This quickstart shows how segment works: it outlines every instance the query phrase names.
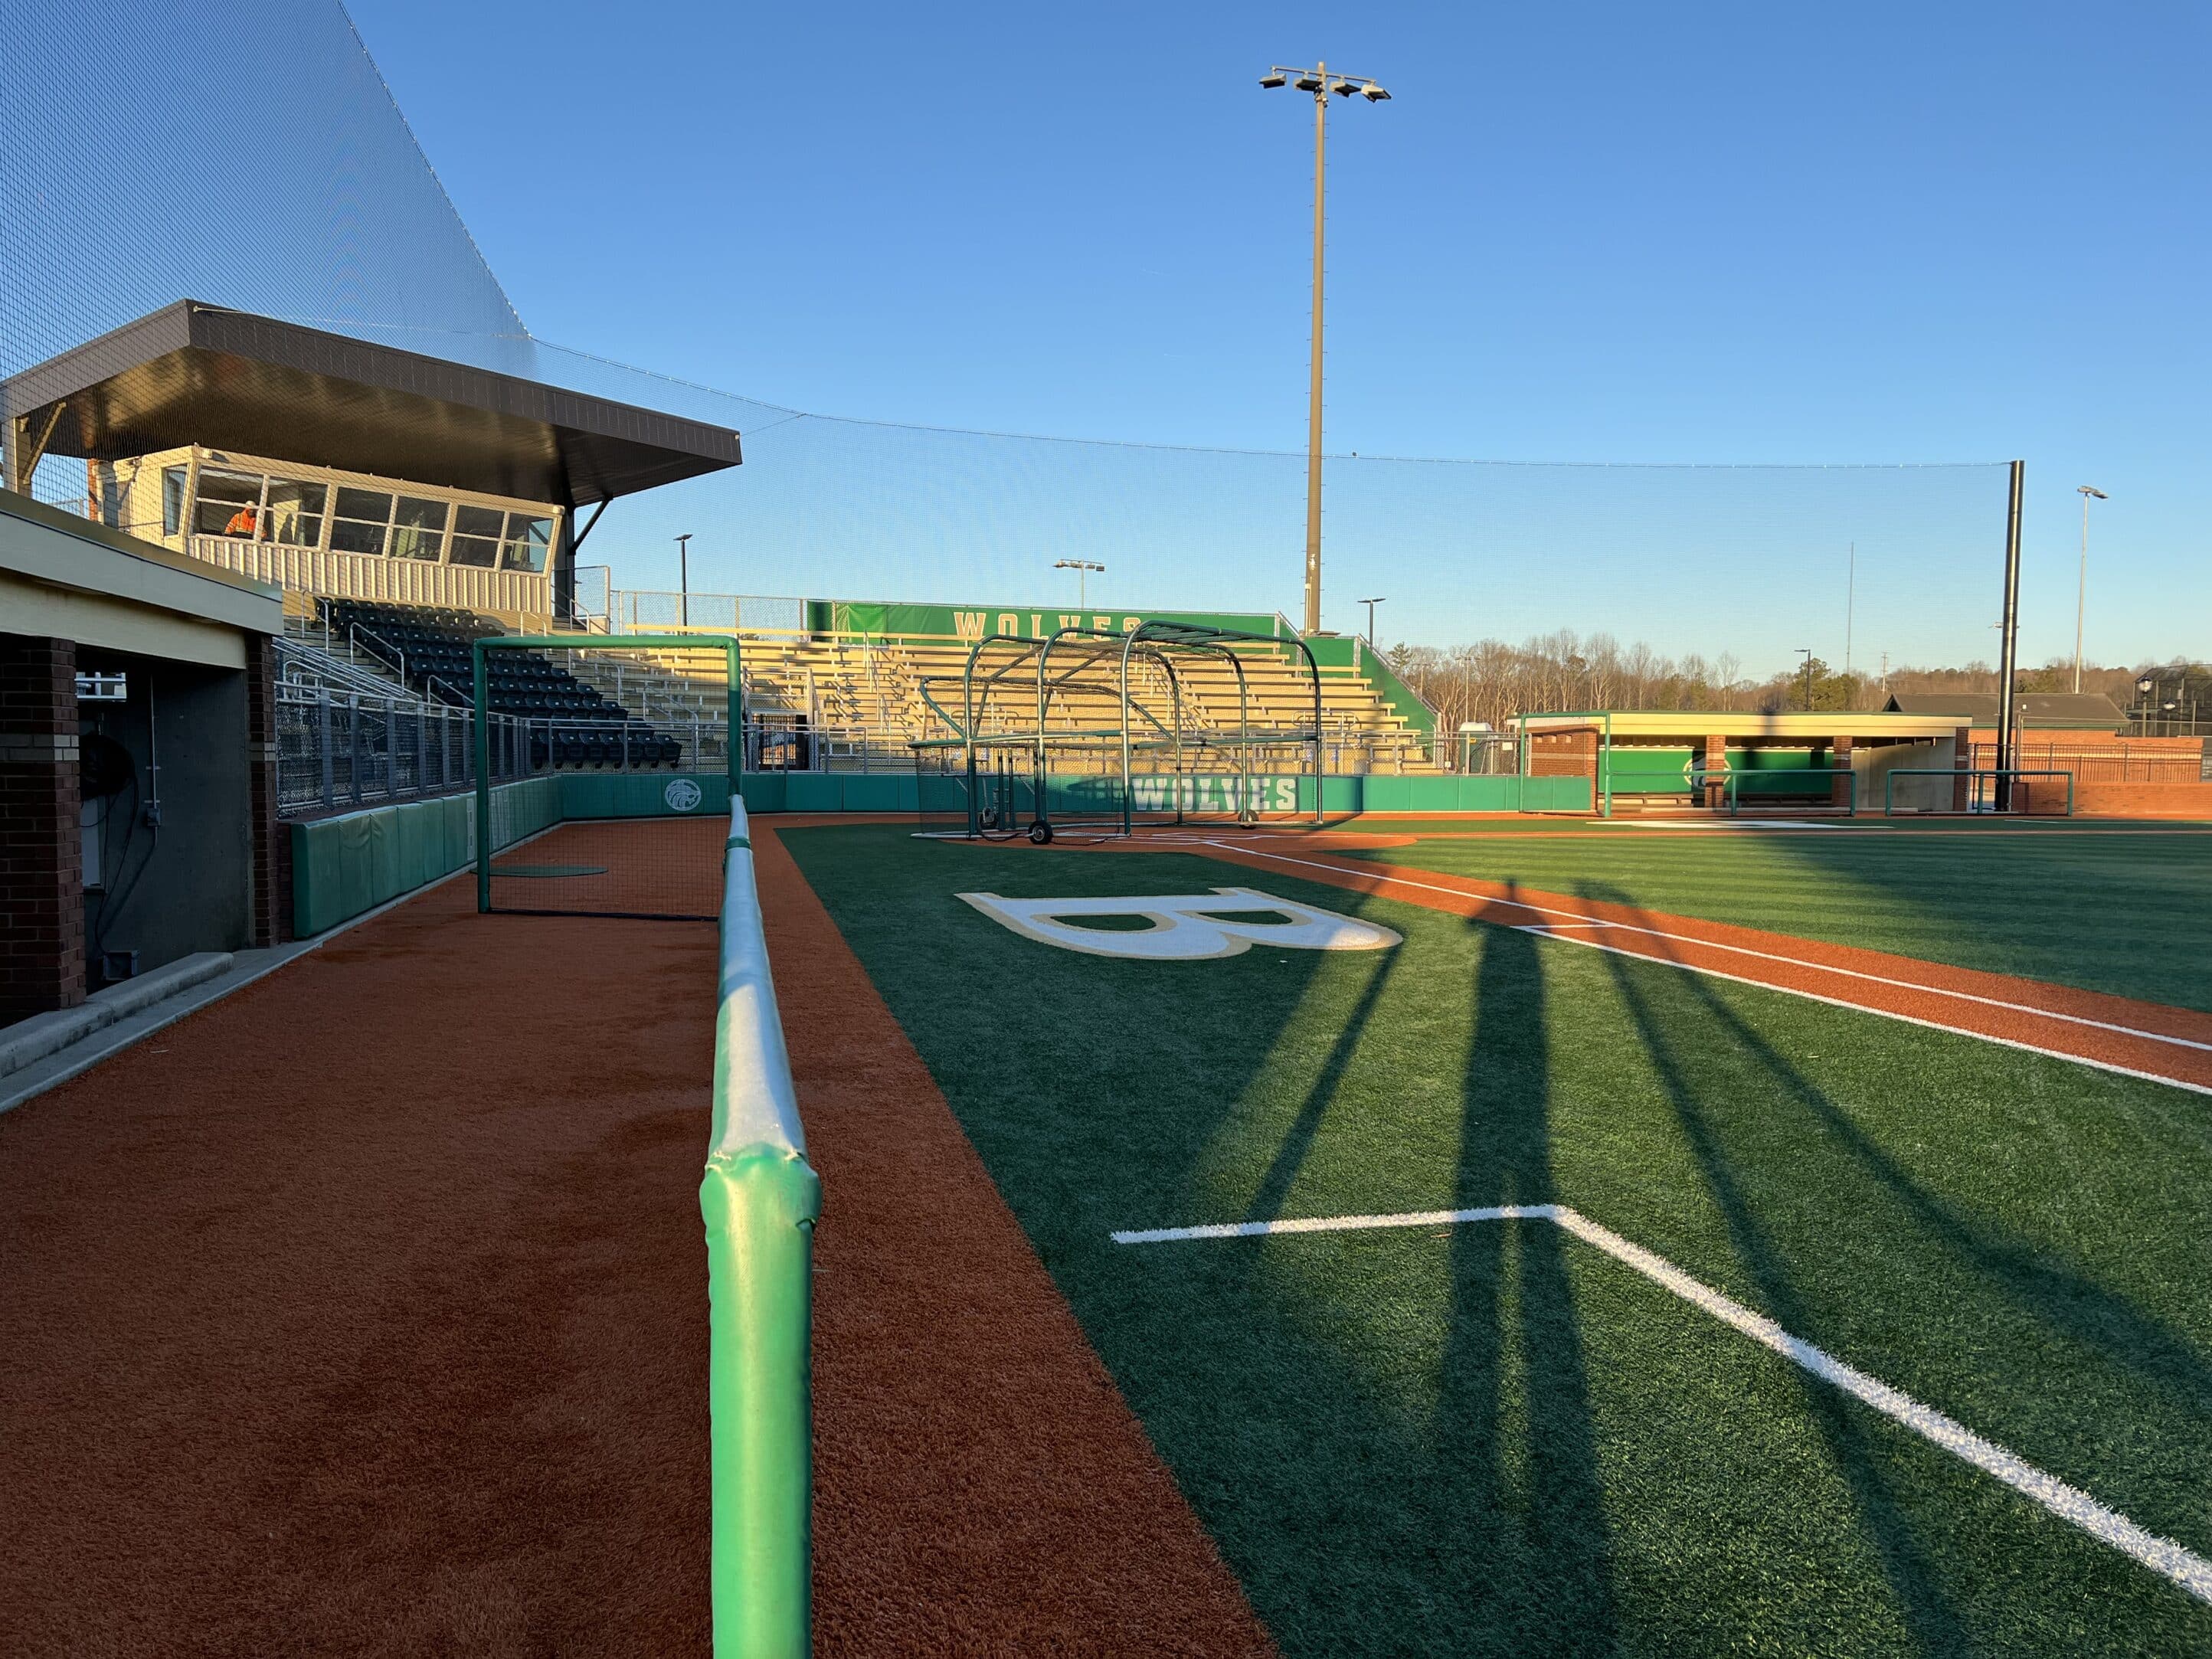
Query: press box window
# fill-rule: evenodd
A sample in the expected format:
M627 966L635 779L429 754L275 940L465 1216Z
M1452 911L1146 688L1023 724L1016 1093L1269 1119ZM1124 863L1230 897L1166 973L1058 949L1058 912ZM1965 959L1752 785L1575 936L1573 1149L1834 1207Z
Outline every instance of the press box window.
M298 547L319 546L329 489L326 485L273 477L268 481L266 510L263 517L261 539Z
M441 556L448 509L445 501L402 496L398 499L390 550L393 556L437 562Z
M258 532L263 480L260 477L221 473L203 469L200 473L192 521L192 532L199 535L252 539Z
M386 533L392 517L392 497L387 494L340 486L337 490L331 544L334 551L381 556L386 550Z
M463 505L455 508L451 562L458 565L493 568L499 561L505 516L499 509Z
M512 513L507 519L507 539L502 567L509 570L542 574L545 568L552 532L552 520Z
M179 532L184 519L187 470L180 465L164 469L161 478L162 525L164 536L175 536Z

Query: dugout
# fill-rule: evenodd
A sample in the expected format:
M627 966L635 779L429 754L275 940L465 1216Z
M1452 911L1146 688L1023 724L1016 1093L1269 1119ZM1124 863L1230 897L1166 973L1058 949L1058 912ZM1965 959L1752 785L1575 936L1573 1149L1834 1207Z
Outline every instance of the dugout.
M284 933L283 854L276 817L274 645L283 621L279 592L12 493L0 492L0 1024L82 1003L90 990L192 954L275 945Z
M1954 716L1882 712L1733 712L1598 710L1524 715L1512 722L1522 775L1584 777L1591 781L1594 807L1602 817L1625 811L1881 811L1886 800L1905 808L1948 811L1955 790L1949 779L1925 775L1964 769L1972 757L1967 722Z

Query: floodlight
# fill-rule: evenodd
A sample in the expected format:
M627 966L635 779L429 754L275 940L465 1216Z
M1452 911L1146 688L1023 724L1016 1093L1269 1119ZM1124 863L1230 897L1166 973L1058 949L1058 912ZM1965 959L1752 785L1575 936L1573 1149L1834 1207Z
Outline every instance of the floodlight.
M1364 88L1363 95L1371 101L1386 101L1390 100L1391 94L1381 86L1370 83Z
M1279 88L1286 85L1286 76L1279 71L1273 71L1261 78L1260 83L1264 88Z
M1349 97L1359 89L1357 83L1347 79L1340 81L1333 85L1331 90L1340 96Z
M1322 83L1319 77L1310 73L1303 75L1293 83L1298 90L1308 92L1319 90Z

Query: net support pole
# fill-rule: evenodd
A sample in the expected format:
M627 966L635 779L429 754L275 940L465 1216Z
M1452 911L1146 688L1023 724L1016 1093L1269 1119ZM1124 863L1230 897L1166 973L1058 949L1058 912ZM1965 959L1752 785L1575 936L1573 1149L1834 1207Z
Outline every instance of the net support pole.
M490 912L490 753L488 696L488 664L485 645L478 639L472 649L473 699L473 734L476 781L475 841L477 908L480 915Z
M1994 808L1999 812L2009 811L2012 791L2009 774L2014 767L2017 739L2014 705L2018 632L2017 611L2021 562L2024 461L2016 459L2010 464L2001 639Z

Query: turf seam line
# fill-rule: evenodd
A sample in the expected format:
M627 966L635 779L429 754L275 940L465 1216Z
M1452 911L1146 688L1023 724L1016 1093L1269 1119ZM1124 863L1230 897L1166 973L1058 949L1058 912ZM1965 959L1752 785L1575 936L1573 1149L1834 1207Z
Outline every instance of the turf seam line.
M2200 1601L2212 1603L2212 1562L2148 1529L1931 1407L1836 1358L1686 1273L1670 1261L1563 1205L1544 1204L1457 1210L1310 1218L1118 1231L1109 1235L1115 1244L1133 1245L1211 1239L1417 1227L1505 1219L1549 1220L1673 1294L2011 1488L2058 1518L2158 1573Z
M1826 964L1807 959L1701 939L1629 923L1613 922L1604 925L1671 942L1734 953L1779 963L1799 969L1855 979L1920 994L1962 1000L2060 1022L2107 1030L2115 1034L2212 1053L2212 1043L2053 1010L1911 981L1901 980ZM1525 899L1496 896L1391 876L1386 876L1309 860L1299 860L1228 843L1212 842L1206 843L1229 851L1357 876L1380 883L1408 887L1484 902L1509 905L1539 915L1571 917L1579 923L1589 921L1578 913L1530 902ZM1765 983L1662 958L1643 956L1643 960L1659 961L1753 985ZM1556 927L1559 924L1522 925L1520 931L1543 934ZM1966 1035L1983 1035L1929 1021L1914 1021L1938 1030L1955 1030ZM2012 1043L2039 1053L2062 1053L2020 1043ZM2162 1081L2173 1081L2154 1073L2130 1073ZM2099 1064L2081 1056L2061 1054L2061 1057L2078 1060L2086 1064ZM1866 1005L1840 1002L1837 1006L1863 1007ZM1987 1037L1987 1041L2007 1042L2002 1038ZM1818 1000L1832 1001L1837 1000L1815 997ZM1885 1011L1869 1008L1866 1012L1881 1012ZM1787 988L1771 986L1767 988L1784 989ZM1910 1018L1893 1014L1892 1018ZM1811 996L1810 993L1792 993ZM1623 951L1624 955L1641 955Z

